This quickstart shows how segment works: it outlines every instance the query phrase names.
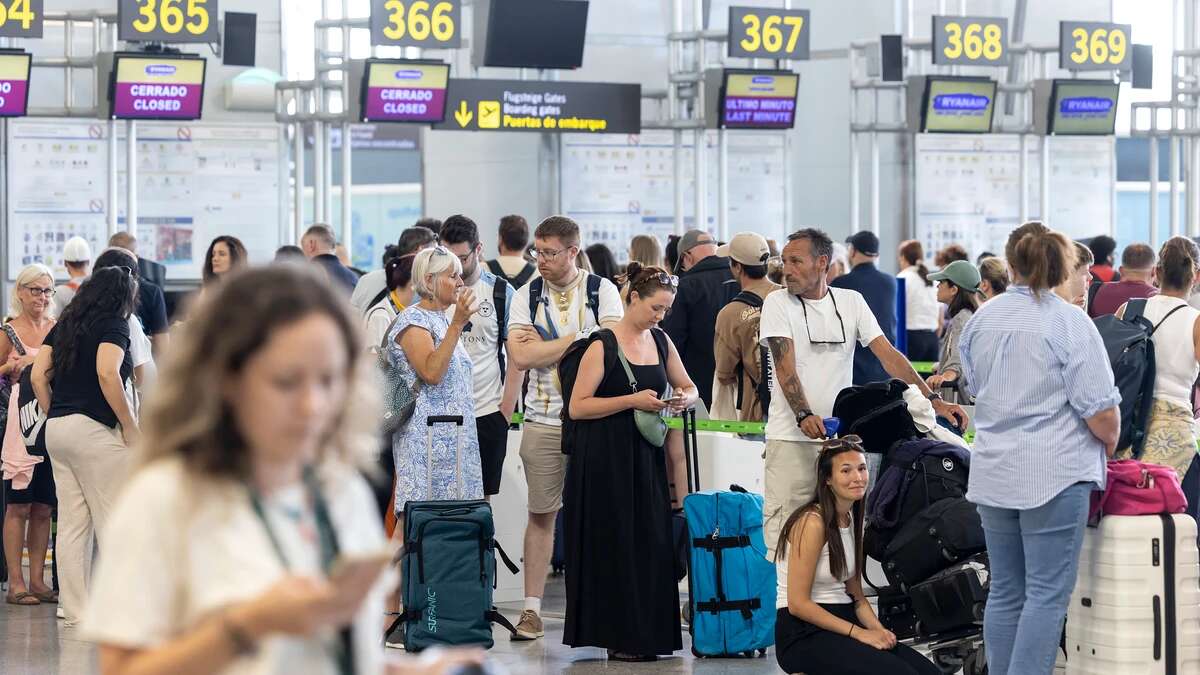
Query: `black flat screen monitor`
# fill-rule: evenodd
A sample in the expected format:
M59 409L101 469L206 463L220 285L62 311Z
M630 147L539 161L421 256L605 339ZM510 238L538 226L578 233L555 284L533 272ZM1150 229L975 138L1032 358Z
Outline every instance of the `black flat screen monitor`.
M794 126L799 75L786 71L746 70L725 70L720 100L720 126L730 129L790 129Z
M1085 80L1055 80L1053 84L1049 113L1048 133L1055 135L1110 135L1114 134L1119 92L1119 84L1109 81Z
M585 0L491 0L484 57L484 66L550 69L573 69L582 66L589 3Z
M931 77L926 78L921 128L922 132L947 133L990 133L994 114L997 85L995 81L987 78Z

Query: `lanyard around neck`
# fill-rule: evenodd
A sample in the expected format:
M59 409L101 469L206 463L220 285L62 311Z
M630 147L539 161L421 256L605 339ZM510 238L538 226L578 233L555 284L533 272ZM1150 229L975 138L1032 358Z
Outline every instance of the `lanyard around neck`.
M339 552L336 536L314 469L310 466L304 468L302 474L306 495L312 504L318 537L320 565L325 574L329 575ZM247 489L252 509L263 527L272 546L273 551L283 568L289 572L293 570L281 542L267 517L258 491L248 484ZM339 631L337 645L329 649L342 675L351 675L355 672L351 633L349 627Z

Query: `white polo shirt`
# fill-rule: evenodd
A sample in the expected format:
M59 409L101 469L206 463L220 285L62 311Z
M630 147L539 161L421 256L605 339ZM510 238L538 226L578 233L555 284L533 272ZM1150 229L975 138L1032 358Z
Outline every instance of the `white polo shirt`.
M834 403L839 392L853 383L853 363L856 342L865 347L883 334L872 312L861 294L850 289L830 288L821 300L801 300L784 289L774 291L765 299L760 322L760 341L767 347L769 337L784 337L792 340L796 369L811 410L820 417L831 417ZM800 430L777 378L773 376L771 401L766 431L767 440L809 441ZM777 372L773 363L771 373Z
M586 304L586 272L581 271L568 288L569 299L565 310L560 311L555 301L558 293L552 291L548 282L543 282L543 297L550 296L550 304L539 304L535 318L530 313L529 290L535 279L515 293L511 308L509 327L524 326L537 326L543 331L561 337L593 330L598 326L592 311ZM525 401L525 419L554 426L561 426L560 413L563 406L556 364L548 368L529 370L530 382ZM619 292L611 281L602 278L599 289L599 323L619 320L623 315L623 307Z
M475 416L482 417L499 411L503 390L503 386L497 354L498 342L507 339L507 326L499 326L494 294L497 277L483 268L478 280L471 287L479 308L462 334L461 341L472 361L473 373ZM515 292L511 286L507 285L505 314L507 325ZM447 310L447 316L452 318L455 308L452 304Z

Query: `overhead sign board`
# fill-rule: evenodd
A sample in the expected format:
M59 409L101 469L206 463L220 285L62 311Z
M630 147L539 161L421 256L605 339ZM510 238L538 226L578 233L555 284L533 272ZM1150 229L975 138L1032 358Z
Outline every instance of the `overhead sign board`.
M975 65L1008 65L1008 20L1002 17L980 17L934 16L932 31L932 56L934 65L964 64Z
M118 37L124 41L146 41L180 43L219 43L218 26L218 0L118 0Z
M43 0L0 0L0 37L43 38Z
M461 0L371 0L370 23L371 44L382 46L411 46L437 49L461 47Z
M28 52L0 52L0 117L17 117L26 115L29 90L28 86L31 64L31 56Z
M641 86L634 84L500 80L450 79L447 94L447 116L443 123L434 125L434 129L479 131L603 133L638 134L641 130Z
M1132 56L1131 25L1097 22L1062 21L1060 25L1060 38L1059 63L1061 68L1073 71L1103 70L1112 71L1128 71L1132 69Z
M753 71L727 70L725 74L721 104L720 126L727 128L750 129L789 129L794 126L799 75L784 71Z
M758 7L730 7L728 53L732 57L807 60L810 55L810 11L805 9L774 9Z

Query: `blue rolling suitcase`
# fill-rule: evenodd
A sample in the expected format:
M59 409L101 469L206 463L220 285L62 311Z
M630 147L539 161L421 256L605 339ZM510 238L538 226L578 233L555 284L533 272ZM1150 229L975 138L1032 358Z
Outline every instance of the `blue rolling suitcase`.
M763 655L774 642L776 583L776 568L768 559L763 534L763 496L746 492L736 484L728 491L693 492L684 499L683 506L687 524L689 598L691 618L689 628L692 638L692 653L698 657ZM684 440L689 486L698 485L694 410L684 415Z

